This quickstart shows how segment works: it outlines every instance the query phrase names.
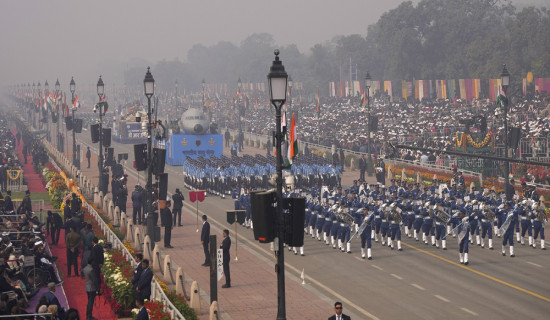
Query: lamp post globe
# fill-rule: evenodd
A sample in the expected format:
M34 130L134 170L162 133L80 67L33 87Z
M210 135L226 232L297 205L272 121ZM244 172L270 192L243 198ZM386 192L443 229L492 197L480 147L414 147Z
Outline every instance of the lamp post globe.
M276 197L277 201L276 212L276 240L274 244L277 249L277 260L278 306L277 319L282 320L286 319L285 284L284 257L284 218L282 210L283 199L282 190L282 152L281 144L282 140L281 125L281 109L286 100L288 80L288 76L279 58L279 50L274 50L275 58L272 64L268 76L269 94L270 102L274 105L276 112L275 126L276 130L276 153L277 151L276 164L277 175L276 182Z
M58 79L57 78L55 85L55 89L56 95L58 95L60 90L60 84Z
M103 97L104 93L104 83L102 79L102 76L100 75L99 79L96 86L97 88L97 93L100 99Z
M158 218L157 213L152 210L153 195L152 176L153 163L152 158L152 129L153 125L152 120L151 99L154 94L155 81L150 71L150 67L149 66L143 82L144 84L144 93L148 101L147 118L148 116L147 131L147 176L146 187L145 208L147 216L146 225L146 234L151 238L151 250L153 250L155 244L154 229L157 223Z

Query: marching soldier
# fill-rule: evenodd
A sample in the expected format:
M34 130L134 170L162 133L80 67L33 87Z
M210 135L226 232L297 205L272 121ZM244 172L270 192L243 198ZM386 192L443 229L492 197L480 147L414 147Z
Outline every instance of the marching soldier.
M391 210L388 215L390 234L390 238L388 241L388 246L393 251L394 247L393 241L397 239L397 245L398 251L402 251L401 244L401 232L400 225L402 218L401 213L401 209L398 207L396 202L393 202L390 206Z
M548 221L543 209L536 203L532 204L532 210L530 214L531 216L534 232L532 246L534 248L536 248L536 241L540 233L540 245L542 250L546 250L545 245L544 225Z
M363 218L361 225L365 224L363 229L360 235L361 241L361 258L365 260L365 244L367 248L367 259L370 260L372 259L372 252L371 250L372 242L371 238L372 222L373 215L369 215L368 208L362 208Z
M466 211L464 207L460 209L459 217L462 223L457 226L458 239L459 243L459 262L462 264L468 265L469 261L468 259L469 247L468 249L470 232L469 229L469 219L466 215Z
M494 220L494 216L495 216L494 212L485 204L482 208L481 215L481 230L482 228L481 237L481 247L484 248L485 246L485 237L487 234L488 240L488 248L493 251L493 239L492 220Z
M502 253L503 256L506 256L505 247L508 243L510 252L510 257L515 257L514 251L513 234L514 230L514 226L517 220L517 212L511 210L511 206L510 202L504 202L504 208L503 213L506 217L504 222L500 230L500 233L503 234Z
M523 200L520 205L519 204L517 209L518 213L518 217L521 217L521 232L520 241L521 245L525 245L524 240L525 235L527 231L527 233L529 238L529 246L531 246L533 241L532 232L532 224L530 216L530 208L528 205L529 200Z

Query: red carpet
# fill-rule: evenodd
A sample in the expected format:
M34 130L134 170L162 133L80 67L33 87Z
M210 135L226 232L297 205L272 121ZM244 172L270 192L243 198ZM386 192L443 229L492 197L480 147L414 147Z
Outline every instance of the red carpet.
M24 158L22 150L23 150L23 143L21 139L20 142L16 147L16 150L20 161L23 167L24 176L27 182L28 189L32 192L46 192L45 187L45 183L39 174L35 173L33 168L32 161L32 157L29 153L27 156L27 164L24 164ZM11 129L14 136L15 136L18 130Z
M67 265L66 246L64 237L65 233L62 231L60 237L58 246L49 246L53 256L58 256L57 264L61 279L64 281L63 286L67 299L70 308L78 309L81 320L86 318L87 297L85 290L85 280L79 277L75 277L74 274L70 277L63 276L67 273ZM29 154L27 157L27 164L24 164L24 159L22 151L23 147L21 142L16 148L18 155L23 166L23 172L28 184L28 188L31 192L46 192L45 184L40 175L34 172L32 164L32 158ZM93 316L98 319L104 319L109 320L118 318L114 313L108 303L106 303L103 297L96 297L93 312ZM16 130L11 130L14 135L16 135ZM80 267L80 256L78 262Z
M81 319L85 319L86 315L87 299L87 295L85 291L85 280L80 277L76 277L72 271L72 277L67 277L67 267L66 246L64 237L64 233L62 230L58 245L49 247L53 255L58 257L57 263L61 277L64 282L63 285L67 298L69 306L78 310ZM93 316L98 319L104 319L108 320L113 319L118 319L109 305L101 295L100 297L96 297L93 310ZM80 267L80 256L77 263Z

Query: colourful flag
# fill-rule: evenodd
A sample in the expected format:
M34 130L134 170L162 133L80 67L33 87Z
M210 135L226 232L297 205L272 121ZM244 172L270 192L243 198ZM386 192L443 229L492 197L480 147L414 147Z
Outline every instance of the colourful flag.
M317 109L316 110L317 116L320 117L320 102L319 89L318 87L316 98Z
M77 100L79 100L78 95L75 95L73 106L73 108L78 109L79 105L79 101Z
M289 149L287 155L289 164L291 165L293 160L298 152L299 152L296 132L295 117L294 112L292 115L290 134L289 141Z
M502 110L508 103L508 99L505 91L501 89L503 88L501 86L499 94L497 98L497 104Z

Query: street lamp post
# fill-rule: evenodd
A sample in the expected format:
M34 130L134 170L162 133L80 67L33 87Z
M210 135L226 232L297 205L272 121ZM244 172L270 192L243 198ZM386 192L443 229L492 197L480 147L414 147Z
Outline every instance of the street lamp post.
M47 141L50 141L50 132L49 119L48 110L45 110L46 114L45 120L46 120L47 135L46 136ZM47 99L49 92L49 85L47 80L45 81L44 90L44 96L45 100ZM47 103L46 101L43 103Z
M289 99L289 105L288 105L290 112L291 117L293 113L292 106L292 93L293 81L291 76L289 75L288 79L288 83Z
M99 145L98 158L99 178L99 182L100 190L106 194L107 188L103 188L105 182L103 182L104 175L103 172L104 171L103 164L103 129L102 124L103 108L100 103L99 108L100 125L99 130ZM104 95L104 83L101 76L100 76L96 86L97 88L97 92L100 102Z
M73 165L79 169L80 169L80 165L77 161L76 143L75 124L75 107L74 103L75 97L74 99L75 87L75 82L73 78L74 77L71 77L70 88L72 99L71 98L72 106L71 108L72 112L72 127L73 147Z
M373 174L373 170L371 150L371 137L372 119L371 114L369 97L371 84L372 82L369 72L368 71L365 77L365 88L367 108L368 120L368 124L367 128L368 132L367 149L368 156L367 169L367 173L370 178Z
M38 111L38 129L42 129L42 124L41 119L42 119L40 102L41 100L41 86L40 82L38 82L37 87L37 99L38 103L37 107Z
M504 109L504 148L505 154L504 156L506 160L508 156L508 122L507 118L508 110L508 100L504 101ZM507 95L507 91L509 84L510 79L510 75L504 63L502 72L500 76L501 78L501 83L502 89L505 95ZM505 168L504 172L505 176L505 190L506 194L508 193L509 183L509 162L505 160Z
M150 237L152 246L154 246L154 230L157 220L156 213L153 212L152 205L153 200L152 197L153 190L152 181L152 147L152 120L151 99L154 94L154 78L150 72L150 68L148 66L146 75L143 82L144 84L144 91L148 101L148 109L147 114L148 118L147 131L147 178L146 187L147 195L145 200L146 202L147 224L147 235Z
M241 116L242 112L241 107L241 99L240 97L242 93L242 83L240 77L238 79L238 91L237 100L238 118L238 124L239 134L242 130L242 125Z
M59 81L57 78L55 85L56 102L56 106L57 126L57 136L56 134L57 142L57 150L60 151L61 151L60 146L61 146L59 124L60 126L59 106L57 102L58 98L59 100L60 85Z
M286 319L285 288L284 255L284 218L282 210L282 154L281 143L282 139L281 126L281 110L286 100L288 76L278 56L280 51L278 49L274 51L275 57L268 75L270 100L276 111L275 123L276 133L276 150L277 154L276 163L277 176L276 181L276 194L277 200L276 213L277 237L274 242L274 247L277 252L277 267L278 299L278 306L277 319L282 320Z

